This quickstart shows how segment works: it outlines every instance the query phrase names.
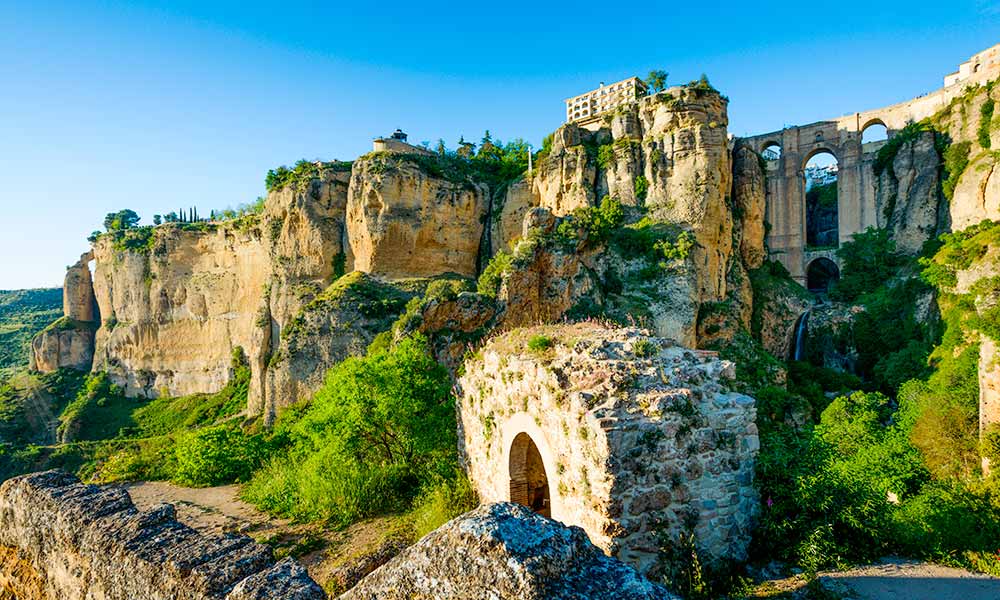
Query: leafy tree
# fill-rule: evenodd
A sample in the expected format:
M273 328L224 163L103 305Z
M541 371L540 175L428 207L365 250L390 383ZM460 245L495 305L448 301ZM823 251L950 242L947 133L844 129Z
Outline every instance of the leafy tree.
M164 222L170 223L178 221L178 216L176 212L172 211L163 216Z
M895 242L891 237L888 230L869 227L865 231L855 234L836 251L843 264L843 270L839 280L831 291L831 297L837 300L854 301L864 294L875 290L894 277L898 268L906 261L897 251Z
M437 154L443 156L447 154L447 148L445 144L444 140L439 138L437 145L435 150Z
M124 209L114 213L108 213L105 218L103 225L107 231L122 231L133 228L137 226L140 218L136 212L130 209Z
M307 519L328 518L341 525L366 516L407 509L423 487L454 476L457 465L454 403L448 371L432 359L424 338L406 338L395 346L371 351L366 357L347 359L329 371L324 384L307 408L283 414L275 429L289 440L288 451L256 474L244 493L249 500L276 513Z
M158 226L162 224L162 216L158 214L157 214L153 216L153 224Z
M659 92L665 89L668 76L668 72L661 70L651 70L649 73L645 81L649 93L651 94Z

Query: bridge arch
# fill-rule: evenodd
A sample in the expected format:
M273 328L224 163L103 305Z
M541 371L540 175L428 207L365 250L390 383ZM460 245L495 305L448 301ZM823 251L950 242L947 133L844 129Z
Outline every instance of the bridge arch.
M765 159L769 158L765 155L770 151L780 157L782 153L782 145L778 140L772 139L768 139L761 144L758 151Z
M839 215L840 211L839 198L839 168L840 162L836 154L825 146L814 149L805 156L802 169L802 198L805 215L805 248L833 248L839 246Z
M876 117L868 120L860 129L862 145L878 142L882 142L888 139L889 135L889 128L881 118Z
M807 289L812 292L817 293L825 293L829 291L831 285L838 280L840 275L838 267L834 261L825 257L818 257L809 262L806 268Z
M535 512L547 517L551 517L551 492L549 480L541 453L531 436L524 432L520 432L514 437L509 452L509 459L508 463L510 483L510 501L526 506Z

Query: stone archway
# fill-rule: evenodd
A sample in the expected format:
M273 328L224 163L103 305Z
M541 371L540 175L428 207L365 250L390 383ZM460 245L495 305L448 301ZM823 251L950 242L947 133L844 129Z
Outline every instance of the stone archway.
M807 280L807 287L811 292L818 293L824 293L828 292L831 285L839 279L839 269L834 261L824 257L819 257L809 263L806 270Z
M551 518L551 497L548 479L542 457L536 444L527 433L522 432L516 435L511 445L509 459L510 501L524 505L543 516Z

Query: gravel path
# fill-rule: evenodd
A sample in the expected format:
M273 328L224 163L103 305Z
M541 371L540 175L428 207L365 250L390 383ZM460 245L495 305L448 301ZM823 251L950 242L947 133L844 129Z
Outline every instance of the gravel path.
M1000 578L970 572L960 569L896 558L887 558L881 563L839 572L822 573L820 579L824 586L850 597L866 600L1000 600Z

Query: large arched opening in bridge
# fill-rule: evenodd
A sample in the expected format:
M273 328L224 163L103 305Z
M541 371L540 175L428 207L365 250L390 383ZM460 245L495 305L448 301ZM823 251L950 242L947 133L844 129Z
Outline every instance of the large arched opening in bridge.
M762 158L766 161L776 161L780 160L782 152L782 146L776 141L769 141L762 145L760 153Z
M861 132L862 149L863 153L867 153L876 152L888 140L889 132L885 124L879 119L872 119L863 126Z
M818 149L807 156L803 169L805 197L806 247L814 249L819 248L836 248L839 242L838 159L829 149Z
M523 432L516 435L511 446L509 461L510 493L510 501L527 506L537 513L547 517L551 517L551 510L549 485L542 458L537 446L528 434Z
M839 270L836 264L830 259L823 257L819 257L809 263L806 273L807 279L807 287L811 292L818 293L827 293L831 285L839 279Z

